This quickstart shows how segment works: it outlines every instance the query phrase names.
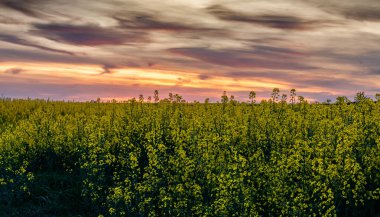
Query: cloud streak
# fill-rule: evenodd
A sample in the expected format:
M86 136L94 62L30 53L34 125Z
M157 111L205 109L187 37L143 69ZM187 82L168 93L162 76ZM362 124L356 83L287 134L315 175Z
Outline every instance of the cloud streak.
M79 25L61 24L54 23L50 24L35 24L34 27L36 29L31 31L31 32L40 36L59 42L77 45L82 46L91 46L114 45L121 45L130 43L134 43L146 41L144 34L138 33L124 33L120 31L115 30L111 28L106 28L95 25Z
M215 50L204 48L195 48L177 48L169 49L169 52L179 55L196 59L205 62L213 64L231 67L244 68L253 68L276 69L305 70L309 70L316 69L316 67L308 66L308 65L295 62L288 62L291 60L284 61L274 58L280 54L289 50L275 50L273 47L272 50L265 51L265 47L260 47L257 51L258 55L254 54L257 52L255 50L251 51L231 50Z
M276 14L245 14L241 12L234 11L219 5L215 5L208 8L208 11L220 19L227 21L241 22L259 25L271 28L287 30L310 30L326 26L329 22L318 20L308 20L300 18L295 16Z
M41 17L41 14L32 8L37 2L38 1L29 0L25 1L11 0L7 0L0 2L0 5L19 12L25 15L33 17Z
M12 68L5 70L4 73L9 74L15 75L19 74L24 70L21 68Z
M138 15L136 16L132 16L131 18L127 18L113 17L119 22L119 26L126 29L144 30L153 31L159 31L178 32L201 31L208 31L213 29L197 27L171 21L171 22L164 21L160 21L157 17L154 17L150 15Z
M36 48L46 51L64 54L71 55L75 56L75 53L59 49L56 49L44 46L30 42L13 35L10 35L0 34L0 41L2 41L14 44L19 45Z

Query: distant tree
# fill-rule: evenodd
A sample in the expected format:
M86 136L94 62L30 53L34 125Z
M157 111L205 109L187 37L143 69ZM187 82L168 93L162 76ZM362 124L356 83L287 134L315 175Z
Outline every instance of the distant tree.
M139 96L139 102L142 102L140 103L144 102L144 97L141 93Z
M177 103L181 103L183 99L183 97L181 95L177 94L176 93L173 97L173 100Z
M147 99L149 103L150 103L152 99L151 95L150 97L149 95Z
M254 91L250 91L249 96L249 100L250 98L251 103L255 103L256 99L255 101L256 96L256 92Z
M338 96L336 99L336 103L339 104L344 104L349 102L348 98L345 96Z
M380 93L376 93L375 96L376 101L377 99L377 102L380 102Z
M282 103L286 103L287 101L287 94L282 94L281 101Z
M331 102L331 99L327 99L326 102L328 104L332 103Z
M293 105L295 103L296 97L296 90L295 89L291 89L290 94L290 101Z
M278 89L280 88L274 88L272 92L272 93L271 97L273 102L276 102L278 99L280 90Z
M298 96L298 101L301 103L305 101L305 98L302 96Z
M230 98L229 102L234 105L235 105L239 102L236 100L235 101L235 96L233 95L231 95Z
M367 99L367 97L366 97L364 92L360 92L356 93L356 94L355 98L354 98L356 102L361 102Z
M102 100L98 97L96 101L98 103L102 102L100 101Z
M221 102L223 103L227 103L229 99L228 98L226 91L224 91L222 96L221 97Z
M158 90L155 90L154 93L154 99L155 103L158 103L159 101L159 95L157 94L159 94Z
M134 103L138 102L137 101L135 97L133 97L133 98L129 100L129 102Z
M206 98L204 102L206 104L208 104L210 100L209 98Z
M173 93L170 92L169 95L169 101L172 102L174 101L174 97Z

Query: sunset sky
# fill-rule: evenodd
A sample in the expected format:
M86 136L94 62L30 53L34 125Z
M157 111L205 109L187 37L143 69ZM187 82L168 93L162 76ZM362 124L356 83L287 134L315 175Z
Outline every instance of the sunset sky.
M207 96L216 102L224 90L240 101L246 101L250 90L256 91L259 99L269 98L273 88L279 88L282 93L288 93L293 87L310 101L323 101L345 95L352 99L356 92L364 91L369 97L380 91L380 0L187 0L105 0L101 1L77 0L0 0L0 94L5 97L26 98L48 98L58 100L74 100L83 101L95 99L128 99L142 94L147 97L156 89L160 91L160 97L166 97L169 92L178 93L188 100L204 100Z

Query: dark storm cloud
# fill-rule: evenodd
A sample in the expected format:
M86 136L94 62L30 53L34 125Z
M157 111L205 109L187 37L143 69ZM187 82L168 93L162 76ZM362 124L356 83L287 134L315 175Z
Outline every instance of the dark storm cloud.
M21 45L29 47L32 47L47 51L59 53L71 55L75 55L75 53L63 50L51 48L33 43L13 35L10 35L0 34L0 41L2 41L14 44Z
M255 54L255 51L229 50L213 50L205 48L173 48L168 50L171 53L184 56L189 57L209 63L226 66L232 67L243 68L249 68L251 67L256 68L279 69L304 70L311 70L316 68L308 65L295 62L288 62L291 60L287 59L286 61L276 58L270 54L263 55L262 53Z
M69 44L89 46L114 45L119 45L146 41L146 39L142 33L136 33L130 32L126 33L110 28L106 28L95 25L80 25L60 24L55 24L53 23L49 24L34 24L35 29L30 32L37 34L42 37L45 37L51 40Z
M308 30L318 28L327 24L325 21L313 20L306 20L298 17L286 15L272 14L251 15L231 10L219 5L215 5L208 8L207 9L210 13L223 20L230 21L242 22L260 25L268 27L273 28L288 30Z
M19 74L24 70L21 68L11 68L6 70L3 72L7 74L11 74L15 75Z

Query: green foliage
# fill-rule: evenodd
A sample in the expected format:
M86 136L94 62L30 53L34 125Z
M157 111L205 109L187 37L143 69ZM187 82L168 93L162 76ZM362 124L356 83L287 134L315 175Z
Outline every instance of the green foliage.
M343 98L336 104L310 104L305 101L295 104L295 90L290 93L291 104L286 103L286 96L281 97L284 103L276 103L280 91L274 90L273 101L254 104L255 94L251 93L251 104L241 103L223 93L222 103L183 103L182 97L176 94L170 94L168 99L159 101L157 90L154 96L155 103L143 103L144 97L125 103L95 103L53 102L38 100L0 100L0 216L374 216L379 213L380 193L380 103L360 99L360 103L347 104Z

